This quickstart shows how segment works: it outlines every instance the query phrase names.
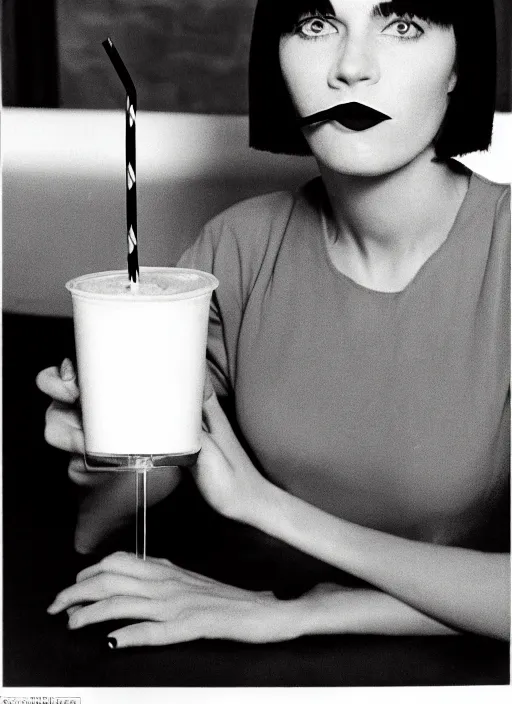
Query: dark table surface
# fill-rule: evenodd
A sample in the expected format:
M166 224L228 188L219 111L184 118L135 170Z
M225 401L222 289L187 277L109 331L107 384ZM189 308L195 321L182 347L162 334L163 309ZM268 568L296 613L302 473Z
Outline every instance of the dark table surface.
M4 391L4 449L3 499L4 533L4 623L3 668L4 686L73 687L240 687L323 686L484 685L509 683L509 644L475 636L438 637L309 636L283 643L258 645L221 641L199 641L165 647L109 651L104 638L113 625L104 624L75 632L67 631L64 617L48 617L45 610L58 591L73 582L77 571L96 559L75 554L72 543L77 497L66 476L67 456L43 443L44 411L48 402L34 385L35 373L46 366L59 363L65 355L74 356L71 320L6 314L3 321ZM202 569L214 577L256 589L273 587L285 597L304 591L318 581L334 577L322 564L215 515L200 499L192 484L185 482L171 498L152 510L148 526L148 554L166 556L193 569ZM118 547L126 547L134 532L118 536Z

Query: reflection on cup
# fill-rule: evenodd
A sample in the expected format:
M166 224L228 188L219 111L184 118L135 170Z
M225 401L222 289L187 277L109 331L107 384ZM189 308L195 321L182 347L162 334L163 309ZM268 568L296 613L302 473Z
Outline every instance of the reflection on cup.
M78 370L85 439L87 466L96 469L131 469L139 467L186 465L194 462L200 449L202 396L205 376L208 317L211 294L218 287L218 280L212 274L190 269L141 267L139 291L132 293L125 270L95 273L74 279L65 285L72 295Z

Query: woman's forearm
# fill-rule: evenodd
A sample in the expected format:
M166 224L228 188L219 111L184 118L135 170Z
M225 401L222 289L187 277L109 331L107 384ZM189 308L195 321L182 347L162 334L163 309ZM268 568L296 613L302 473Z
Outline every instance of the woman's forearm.
M296 600L297 613L294 617L302 635L313 634L334 634L338 633L353 634L394 635L458 635L459 632L433 619L386 593L371 589L348 589L334 585L321 585Z
M362 579L426 615L451 627L497 638L508 639L510 635L510 555L488 553L409 540L351 523L331 515L265 482L264 506L255 506L250 516L243 518L247 522L309 554Z
M81 501L75 533L75 549L83 555L92 552L100 545L102 541L133 518L135 511L135 500L136 480L134 472L119 472L108 479L101 485L87 491ZM180 481L180 470L176 467L151 470L148 474L147 481L147 505L151 506L159 502L171 493Z

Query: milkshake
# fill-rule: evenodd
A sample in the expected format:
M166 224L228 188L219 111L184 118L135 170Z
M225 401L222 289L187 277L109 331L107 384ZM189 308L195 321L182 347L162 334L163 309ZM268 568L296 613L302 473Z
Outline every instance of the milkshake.
M72 295L76 347L87 466L96 469L131 469L139 467L186 465L194 462L200 449L202 399L206 365L206 347L210 296L219 284L212 274L190 269L141 267L138 289L132 292L125 270L95 273L74 279L65 285Z

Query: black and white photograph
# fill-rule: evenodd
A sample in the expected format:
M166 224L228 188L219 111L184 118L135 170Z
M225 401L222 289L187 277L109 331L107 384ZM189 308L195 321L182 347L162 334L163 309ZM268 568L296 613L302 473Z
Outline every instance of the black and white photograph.
M189 701L194 692L206 701L261 701L262 697L311 702L327 696L402 700L447 696L450 701L498 701L510 688L510 340L512 129L512 5L509 0L148 0L2 0L1 51L3 464L2 701L152 702Z

